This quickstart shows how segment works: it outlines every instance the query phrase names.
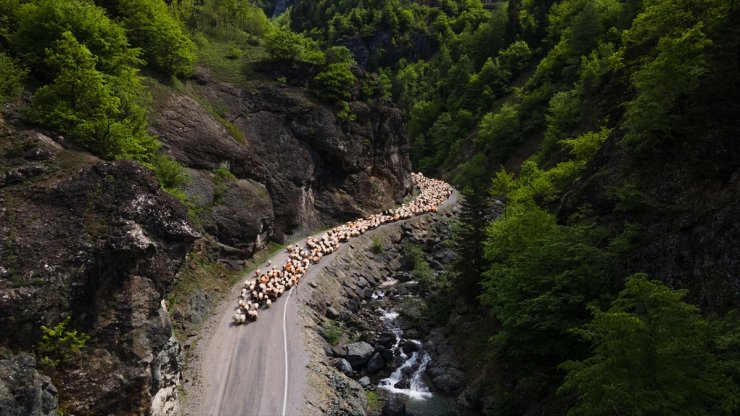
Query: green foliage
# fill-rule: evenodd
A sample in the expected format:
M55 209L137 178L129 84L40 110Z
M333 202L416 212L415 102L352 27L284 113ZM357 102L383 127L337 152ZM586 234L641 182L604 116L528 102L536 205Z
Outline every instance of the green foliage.
M687 292L683 290L673 291L659 282L649 280L643 273L627 278L624 289L606 312L593 308L594 319L581 329L573 331L594 345L594 355L584 361L568 361L562 366L568 373L560 392L574 393L580 401L568 414L601 415L639 414L648 415L729 415L737 409L738 387L718 371L717 358L709 351L707 343L707 323L699 314L697 308L682 301Z
M274 59L284 60L303 61L316 64L323 64L325 61L324 53L320 50L318 44L313 40L302 35L283 28L275 27L265 35L265 47L269 55Z
M267 34L265 38L267 52L275 59L297 60L304 52L303 38L298 34L287 30L276 28Z
M107 17L104 11L88 0L35 0L22 4L16 11L14 25L16 29L10 36L10 44L24 63L35 74L46 80L52 80L58 76L60 70L56 65L57 61L49 61L47 50L52 49L63 37L63 33L71 33L79 43L87 49L91 55L95 56L95 69L108 74L116 75L121 71L126 71L132 65L138 64L139 49L130 48L124 29Z
M169 158L161 153L155 153L145 165L154 172L159 182L165 189L170 190L178 189L189 183L191 179L189 175L185 171L183 167L180 163Z
M262 9L250 1L236 0L200 0L196 2L189 0L173 0L167 2L173 16L193 32L198 31L220 40L230 40L243 41L253 37L261 37L270 29L270 22Z
M411 271L412 278L417 281L421 290L426 290L430 288L433 283L436 275L425 258L425 255L421 247L415 244L408 244L404 246L403 252L405 261L409 264Z
M486 237L485 228L490 219L491 207L486 193L468 188L462 191L463 198L457 220L451 228L452 237L450 246L456 254L453 267L457 274L455 289L468 299L474 299L480 291L480 282L485 266L483 248Z
M77 140L96 155L111 159L117 157L129 159L144 160L158 148L157 142L147 134L144 110L133 100L139 99L135 96L142 93L140 83L132 69L124 77L117 78L106 75L96 69L97 57L70 32L64 32L61 37L48 52L46 64L57 69L57 75L51 83L38 89L34 97L30 115L37 121Z
M366 398L368 410L375 412L380 412L382 409L382 404L380 400L379 396L377 392L371 390L367 390L365 394L366 394Z
M568 331L586 320L586 305L601 301L610 291L615 256L599 247L602 231L588 226L558 226L553 216L530 202L507 208L505 217L489 225L485 254L490 265L485 274L481 302L491 307L502 326L501 330L493 339L502 352L512 359L522 362L535 358L555 364L583 347Z
M314 84L320 97L330 103L339 103L348 100L352 97L352 90L356 82L355 77L351 70L350 65L346 63L335 63L327 66L325 70L316 75L314 79Z
M194 44L183 32L178 22L171 17L165 4L162 0L117 0L117 10L122 17L122 23L126 27L131 43L143 50L143 56L149 65L166 75L186 76L190 73L195 61Z
M41 326L41 330L43 334L37 351L41 359L42 364L55 367L67 361L75 355L79 354L90 339L90 336L76 330L67 330L70 320L69 316L53 327Z
M382 239L378 237L373 237L372 240L371 251L376 254L382 254L385 249L385 245Z
M323 331L323 335L327 342L328 342L332 345L337 345L341 339L344 334L344 330L340 323L332 320L327 320L322 323Z
M505 104L498 112L485 114L480 122L477 142L491 150L502 155L508 155L521 140L519 112L516 106Z
M14 59L4 53L0 52L0 107L4 104L17 98L23 90L23 82L27 74L27 70L19 65Z

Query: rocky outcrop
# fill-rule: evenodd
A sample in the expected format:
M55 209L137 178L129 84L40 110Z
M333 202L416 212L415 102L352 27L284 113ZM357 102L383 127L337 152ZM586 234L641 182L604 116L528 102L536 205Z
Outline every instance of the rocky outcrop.
M0 415L5 416L57 416L58 393L50 378L39 373L36 368L36 360L32 355L25 353L14 355L2 350L0 354Z
M57 369L52 380L59 392L59 404L68 412L79 415L120 414L147 414L156 399L162 414L171 414L169 402L175 397L182 357L179 347L173 343L171 323L163 301L192 244L200 235L189 222L185 208L169 195L160 190L157 180L150 171L133 162L102 162L88 155L51 145L47 137L38 132L24 131L9 134L0 150L3 163L11 168L22 166L40 155L46 172L0 188L0 238L5 242L0 252L3 267L0 273L0 333L14 335L0 340L4 346L17 350L32 350L41 335L40 326L56 323L71 315L70 327L88 333L92 337L82 353Z
M222 244L241 248L246 255L257 240L264 241L268 236L280 241L285 237L381 210L400 201L410 188L408 146L400 112L393 108L356 102L350 103L357 120L350 122L338 120L332 109L308 99L300 88L281 88L268 84L255 84L245 89L211 80L205 71L199 71L196 82L188 82L188 93L219 109L219 117L214 116L197 101L177 92L161 100L151 125L171 156L187 166L201 172L194 175L190 192L203 196L206 224ZM244 186L228 186L222 190L222 203L233 202L228 208L212 208L212 196L217 185L206 177L216 168L226 168L239 179L249 181L250 187L264 186L267 192L260 196L262 204L258 211L233 204L243 199ZM222 235L215 217L251 226L233 235ZM261 221L263 228L253 226Z

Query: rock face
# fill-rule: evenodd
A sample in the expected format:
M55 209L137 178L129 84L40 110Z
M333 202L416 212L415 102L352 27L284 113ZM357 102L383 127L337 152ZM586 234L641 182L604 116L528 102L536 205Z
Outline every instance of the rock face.
M188 83L189 91L210 103L218 103L223 121L218 120L192 98L178 94L170 95L158 109L151 125L171 156L192 169L201 171L190 187L205 198L206 223L211 225L209 232L219 227L217 218L251 225L240 233L232 235L215 234L221 243L242 248L246 255L256 240L262 241L271 236L278 240L332 223L351 219L386 208L400 201L410 188L410 163L402 116L397 109L381 106L370 107L360 102L350 103L357 120L350 122L338 120L331 109L310 100L297 88L283 88L262 84L247 88L238 88L228 84L211 81L206 74L200 74L197 82ZM249 180L248 184L231 184L222 190L222 201L213 203L214 180L205 178L218 167L227 168L240 180ZM252 201L261 199L256 210L237 205L247 191ZM254 189L262 185L267 192L262 194ZM244 139L231 137L236 129ZM230 125L231 134L223 125Z
M172 197L161 191L153 173L133 162L101 162L90 156L50 145L44 136L33 132L21 132L7 137L0 150L3 163L18 166L41 153L47 174L33 177L0 188L0 237L4 242L0 282L0 333L14 335L0 338L1 345L16 350L31 350L41 336L40 325L56 324L68 315L72 318L69 326L93 336L80 355L58 368L52 381L59 390L59 403L67 412L78 415L125 414L148 414L154 401L159 403L151 414L173 414L171 402L175 397L182 357L179 346L173 342L170 319L162 301L192 244L200 235L189 223L186 210ZM35 148L41 150L28 155L13 150Z
M22 353L14 356L3 351L0 355L0 415L7 416L20 416L24 415L35 416L56 416L58 395L56 389L48 376L39 374L36 370L36 361L30 354Z

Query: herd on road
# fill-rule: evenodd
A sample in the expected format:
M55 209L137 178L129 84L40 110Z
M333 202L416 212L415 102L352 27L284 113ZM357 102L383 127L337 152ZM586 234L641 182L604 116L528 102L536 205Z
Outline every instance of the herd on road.
M259 268L255 272L255 277L245 281L233 317L235 324L241 324L256 320L260 310L269 308L275 300L298 283L311 264L317 264L322 257L333 252L343 243L381 225L430 212L436 212L438 206L452 194L452 187L443 181L427 178L420 173L412 173L411 177L415 186L421 191L415 200L396 209L389 210L337 226L320 236L308 238L303 248L297 244L286 247L290 258L281 268L273 267L263 273Z

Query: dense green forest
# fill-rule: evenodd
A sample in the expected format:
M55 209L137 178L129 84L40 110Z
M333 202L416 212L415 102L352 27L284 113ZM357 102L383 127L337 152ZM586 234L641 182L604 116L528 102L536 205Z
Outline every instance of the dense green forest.
M698 201L710 184L729 184L740 159L740 6L731 0L509 0L483 3L479 0L297 0L290 11L272 20L266 16L273 3L238 0L0 0L0 104L15 107L27 121L57 132L103 159L136 159L154 171L164 187L187 203L179 189L188 179L180 165L168 158L147 128L151 97L147 86L156 81L175 87L199 65L241 66L239 57L304 65L316 71L308 86L315 98L333 105L340 119L353 119L349 103L356 88L364 99L393 103L405 112L414 168L452 182L465 196L453 243L458 256L448 282L475 310L470 319L492 318L496 325L485 325L473 339L484 337L483 361L471 370L494 403L486 409L493 414L676 415L740 415L740 332L737 293L726 293L728 285L692 281L687 277L667 281L634 255L661 234L653 225L681 215L705 216L709 209ZM664 185L661 181L675 174L686 181Z

